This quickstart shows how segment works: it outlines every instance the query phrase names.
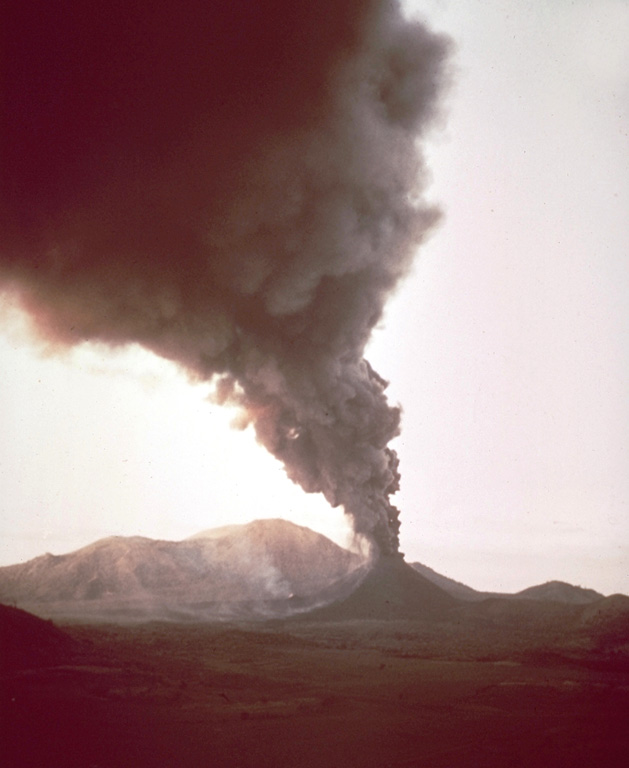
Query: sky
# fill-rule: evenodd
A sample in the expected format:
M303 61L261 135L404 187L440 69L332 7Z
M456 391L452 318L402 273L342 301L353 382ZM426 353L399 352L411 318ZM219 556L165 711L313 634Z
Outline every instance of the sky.
M628 52L629 2L453 2L425 1L407 7L456 41L441 122L429 135L430 197L443 209L442 223L419 252L413 270L392 299L368 349L367 359L390 381L389 398L403 407L402 432L393 445L400 456L401 488L394 501L401 510L401 548L407 557L478 589L513 591L556 578L611 593L629 593L629 400L629 223ZM63 553L112 534L180 539L207 528L265 517L284 517L346 542L349 527L341 511L288 481L279 463L257 444L251 429L233 429L234 411L209 401L209 385L191 382L176 367L135 346L120 351L93 344L55 353L33 343L19 309L4 297L0 343L0 564L19 562L46 552Z

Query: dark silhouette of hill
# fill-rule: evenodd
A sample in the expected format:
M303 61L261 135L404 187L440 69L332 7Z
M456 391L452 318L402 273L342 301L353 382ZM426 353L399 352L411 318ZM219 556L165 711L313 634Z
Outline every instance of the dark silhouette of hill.
M14 670L61 663L71 652L75 646L75 641L49 621L45 621L27 612L11 606L0 604L0 673L5 674Z
M614 594L586 606L581 614L581 622L585 628L598 634L602 637L608 637L622 642L629 651L629 597L622 594Z
M467 601L481 601L493 598L506 598L529 599L540 601L550 601L571 604L587 604L599 600L605 596L594 590L555 580L527 588L516 593L509 593L478 591L462 583L441 574L419 562L409 564L418 572L456 598Z
M354 591L346 597L332 604L316 609L303 618L318 620L341 621L356 619L373 619L380 620L438 618L444 615L458 603L457 599L422 575L405 562L401 555L380 557Z

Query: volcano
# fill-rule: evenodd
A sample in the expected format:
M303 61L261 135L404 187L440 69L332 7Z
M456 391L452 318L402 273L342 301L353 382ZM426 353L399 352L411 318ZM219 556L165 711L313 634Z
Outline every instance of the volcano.
M390 620L397 619L437 619L446 616L449 611L460 603L457 599L422 575L405 562L401 554L382 556L378 559L357 588L348 596L334 603L313 611L302 618L332 621L342 621L356 619Z

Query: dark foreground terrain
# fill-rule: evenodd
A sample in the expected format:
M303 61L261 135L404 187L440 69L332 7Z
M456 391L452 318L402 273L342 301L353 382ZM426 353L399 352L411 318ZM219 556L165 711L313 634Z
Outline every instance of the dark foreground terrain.
M2 673L2 736L0 763L8 768L115 768L233 766L269 767L422 766L429 768L538 766L542 768L629 765L629 669L623 657L583 647L547 650L520 634L497 626L397 620L309 621L304 619L271 624L206 625L154 623L128 627L109 625L62 625L63 638L45 621L37 646L49 650L30 659L14 650Z

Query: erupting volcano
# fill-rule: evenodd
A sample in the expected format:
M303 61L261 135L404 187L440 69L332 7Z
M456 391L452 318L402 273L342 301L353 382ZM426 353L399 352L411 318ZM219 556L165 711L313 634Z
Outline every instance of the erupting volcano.
M386 402L386 383L363 358L364 348L390 294L408 270L417 248L440 216L423 198L426 175L418 142L435 118L449 42L417 22L406 21L394 0L322 0L312 4L287 0L127 3L122 6L88 2L40 3L10 0L3 14L4 92L0 229L0 287L17 295L40 333L52 344L70 345L93 340L113 345L137 343L181 365L195 378L214 382L216 399L241 406L243 424L253 423L258 441L283 463L290 478L309 492L319 492L351 517L356 533L368 536L381 554L398 552L398 511L390 500L400 482L397 457L387 444L400 432L400 410Z

